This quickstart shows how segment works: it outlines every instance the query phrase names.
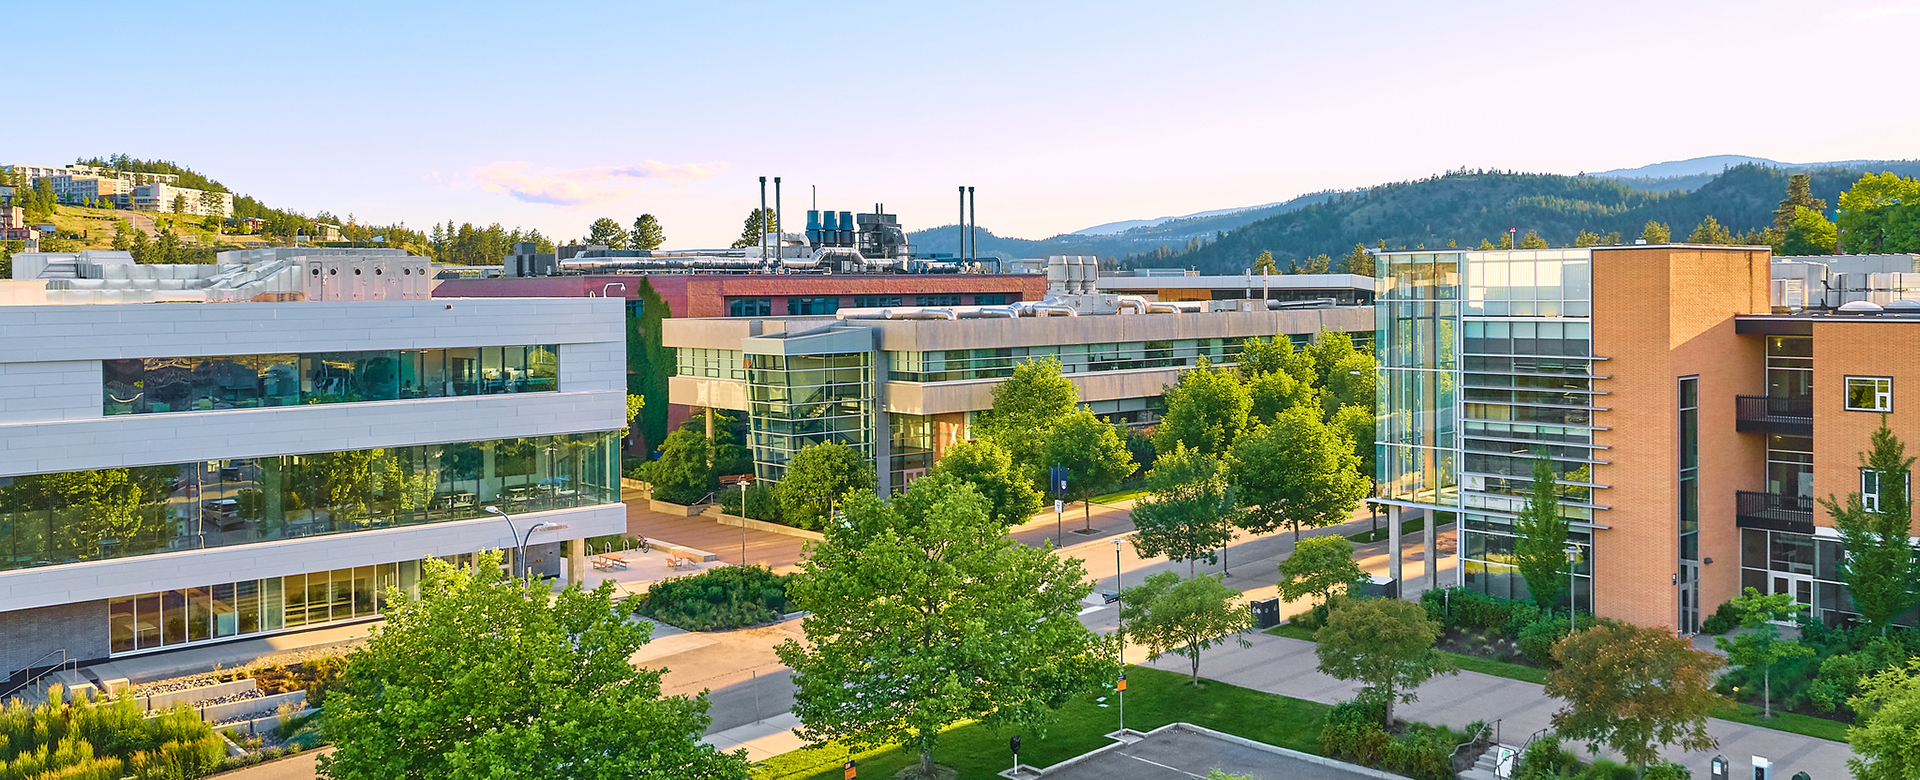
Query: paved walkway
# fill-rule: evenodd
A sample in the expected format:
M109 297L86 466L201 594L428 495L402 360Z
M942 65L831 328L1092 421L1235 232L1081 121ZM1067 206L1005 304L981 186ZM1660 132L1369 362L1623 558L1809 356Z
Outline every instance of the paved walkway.
M1531 683L1463 671L1458 675L1438 678L1419 688L1417 701L1396 707L1397 718L1461 728L1473 721L1499 719L1504 743L1519 745L1538 729L1548 728L1559 701L1546 697L1540 686ZM1249 635L1250 649L1231 643L1202 655L1201 676L1249 688L1324 703L1333 703L1351 698L1358 686L1318 673L1313 643L1262 634ZM1845 762L1852 754L1848 745L1713 718L1707 730L1721 743L1715 751L1685 753L1667 752L1666 756L1687 766L1696 778L1709 778L1709 763L1714 755L1725 755L1741 773L1755 754L1772 759L1775 777L1783 778L1804 770L1817 779L1850 777ZM1177 656L1166 656L1149 666L1185 673L1189 662ZM1577 752L1584 753L1583 747L1568 745Z

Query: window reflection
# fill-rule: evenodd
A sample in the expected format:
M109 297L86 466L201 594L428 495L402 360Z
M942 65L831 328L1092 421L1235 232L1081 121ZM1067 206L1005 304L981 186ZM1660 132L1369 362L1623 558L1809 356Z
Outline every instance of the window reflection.
M553 391L557 390L557 347L552 345L207 357L103 360L103 410L108 415L290 406L295 405Z
M616 431L471 443L461 443L59 473L0 478L0 570L455 520L482 516L482 507L494 503L513 513L613 503L619 501ZM353 598L344 581L337 597L329 580L317 590L320 610L337 598ZM203 611L222 613L212 593L180 594L183 603L197 598ZM146 630L134 619L131 632Z
M400 562L129 596L109 599L108 626L111 653L116 654L202 642L378 616L386 601L385 590L396 589L411 596L418 596L420 561Z

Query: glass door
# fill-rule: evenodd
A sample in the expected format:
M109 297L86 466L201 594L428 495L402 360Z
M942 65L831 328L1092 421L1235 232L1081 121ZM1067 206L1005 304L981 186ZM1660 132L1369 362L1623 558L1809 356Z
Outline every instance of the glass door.
M1804 606L1810 610L1813 604L1813 578L1807 575L1777 572L1770 573L1772 594L1791 593L1795 602Z
M1694 634L1699 632L1700 614L1698 572L1699 564L1689 561L1682 561L1680 565L1679 578L1679 631L1683 634Z

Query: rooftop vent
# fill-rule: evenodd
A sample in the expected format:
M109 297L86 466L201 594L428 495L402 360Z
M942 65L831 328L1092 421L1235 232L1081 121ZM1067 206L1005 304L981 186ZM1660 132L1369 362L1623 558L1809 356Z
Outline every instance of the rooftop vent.
M1920 316L1920 301L1905 299L1897 299L1888 302L1883 308L1886 313L1904 316Z
M1881 314L1884 310L1883 306L1867 301L1852 301L1842 305L1835 311L1839 314L1864 316Z

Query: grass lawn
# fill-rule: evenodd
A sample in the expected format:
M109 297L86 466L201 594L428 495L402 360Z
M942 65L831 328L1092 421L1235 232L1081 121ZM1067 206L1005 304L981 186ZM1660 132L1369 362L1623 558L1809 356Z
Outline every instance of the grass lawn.
M1186 675L1134 666L1128 668L1127 725L1141 732L1180 720L1294 750L1316 753L1329 706L1261 692L1203 679L1200 687L1191 686ZM1021 762L1042 768L1110 743L1103 735L1118 728L1118 707L1104 707L1096 700L1104 694L1107 706L1115 704L1111 691L1079 698L1062 709L1045 736L1024 733ZM935 752L937 762L957 769L959 780L989 780L1012 764L1007 742L1012 732L997 732L980 724L967 724L943 732ZM777 755L754 766L753 780L842 780L842 763L849 755L844 747L834 744ZM918 753L896 746L857 754L859 776L867 780L889 780L897 770L918 762Z
M1739 703L1715 714L1715 717L1734 722L1798 734L1805 736L1846 743L1848 724L1833 720L1797 713L1776 711L1772 719L1763 718L1761 707L1746 703Z
M1315 641L1314 631L1299 627L1289 623L1282 624L1265 630L1264 633L1271 635L1296 639L1310 642Z
M1140 498L1151 492L1144 488L1134 488L1091 497L1090 502L1097 504L1110 504L1115 502Z
M1442 651L1463 670L1540 684L1545 684L1546 670L1518 664L1503 662L1457 653ZM1289 623L1284 624L1265 630L1266 634L1314 642L1314 632Z
M1352 535L1348 537L1351 541L1362 544L1380 541L1387 539L1389 529L1384 526L1376 530L1371 530ZM1406 534L1424 531L1424 518L1413 518L1402 522L1402 533ZM1449 522L1436 526L1436 532L1453 524Z

